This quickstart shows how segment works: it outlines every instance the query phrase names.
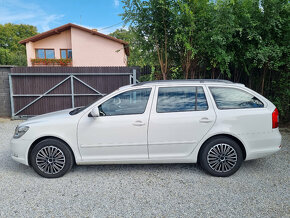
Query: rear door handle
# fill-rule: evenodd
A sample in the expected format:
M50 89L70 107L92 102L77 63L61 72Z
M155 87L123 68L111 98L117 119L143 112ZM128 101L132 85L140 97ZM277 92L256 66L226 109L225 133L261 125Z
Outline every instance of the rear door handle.
M213 121L209 119L210 118L204 117L202 118L201 118L199 122L202 123L209 123Z
M135 126L144 126L145 124L145 123L139 120L136 121L132 124Z

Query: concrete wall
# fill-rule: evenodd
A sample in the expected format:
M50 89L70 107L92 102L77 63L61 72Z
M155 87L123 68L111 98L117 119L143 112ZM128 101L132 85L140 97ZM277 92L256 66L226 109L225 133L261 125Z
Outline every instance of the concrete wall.
M11 66L0 66L0 116L9 117L11 116L10 95L9 88L8 73L10 73Z

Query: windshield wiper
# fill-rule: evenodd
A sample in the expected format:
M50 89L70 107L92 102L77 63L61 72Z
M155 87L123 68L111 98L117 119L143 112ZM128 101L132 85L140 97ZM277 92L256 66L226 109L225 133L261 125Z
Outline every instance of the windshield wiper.
M77 114L86 108L87 107L82 106L84 107L80 107L76 108L68 113L71 115L76 115Z

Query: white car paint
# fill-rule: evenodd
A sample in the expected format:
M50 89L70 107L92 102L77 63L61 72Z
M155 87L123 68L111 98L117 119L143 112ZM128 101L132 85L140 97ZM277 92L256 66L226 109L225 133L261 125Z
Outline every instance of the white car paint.
M19 126L28 126L29 130L20 138L11 140L11 146L12 158L21 163L29 165L28 159L31 146L45 137L55 137L64 141L72 150L77 164L97 164L138 163L196 163L199 150L206 140L213 136L224 134L234 137L242 143L246 152L246 160L258 158L277 152L280 148L281 138L278 128L272 129L272 116L275 106L264 97L240 84L216 82L181 82L158 82L135 86L133 85L123 87L97 101L78 114L69 116L71 109L50 113L32 118L20 124ZM160 87L173 87L176 86L196 86L204 88L209 110L203 111L182 112L174 113L156 113L157 92ZM148 88L152 89L144 114L115 116L93 117L88 117L89 113L96 107L117 94L130 90ZM218 110L208 87L231 87L243 90L254 95L264 103L264 108Z
M212 127L216 119L216 115L211 102L207 103L210 105L207 111L195 111L163 113L159 113L156 111L157 105L157 101L155 100L152 106L148 131L148 142L149 158L152 159L179 158L185 158L190 156L196 146ZM154 99L157 99L158 95L158 90L156 90L155 93ZM163 87L168 87L165 85L161 85L156 88L157 89ZM182 84L184 85L179 85L179 87L186 86L189 84ZM196 86L200 87L200 84L196 84L192 86L194 87ZM209 93L206 93L206 97L209 98Z

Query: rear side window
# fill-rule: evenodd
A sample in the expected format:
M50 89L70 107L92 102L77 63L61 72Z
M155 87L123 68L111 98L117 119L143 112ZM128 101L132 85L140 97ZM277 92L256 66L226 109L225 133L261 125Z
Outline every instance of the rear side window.
M159 88L158 95L157 103L157 107L156 109L158 113L179 112L193 111L200 110L206 110L209 108L208 107L205 95L202 87L161 87L163 88Z
M237 88L216 87L210 87L210 90L212 94L218 108L221 109L235 109L256 108L260 108L264 107L264 105L259 99L252 95L242 90L236 89Z

